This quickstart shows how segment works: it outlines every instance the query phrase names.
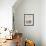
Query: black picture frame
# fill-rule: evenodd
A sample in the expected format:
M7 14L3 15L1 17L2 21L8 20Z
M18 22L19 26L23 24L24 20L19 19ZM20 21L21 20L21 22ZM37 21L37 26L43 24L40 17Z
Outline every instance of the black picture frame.
M34 14L24 14L24 26L34 26Z

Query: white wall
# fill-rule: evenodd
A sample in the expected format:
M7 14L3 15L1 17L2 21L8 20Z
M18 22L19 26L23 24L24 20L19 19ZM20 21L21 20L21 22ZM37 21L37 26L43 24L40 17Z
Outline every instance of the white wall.
M12 8L13 4L17 1L15 0L0 0L0 27L6 27L10 29L12 28Z
M46 46L46 0L42 0L41 3L41 34L42 42L42 46Z
M15 28L19 31L17 32L22 32L25 39L27 36L27 38L35 41L36 46L41 46L41 0L23 0L23 2L19 5L18 6L15 10L15 8L14 6L14 10L15 22ZM24 26L24 14L34 14L34 26ZM13 5L15 6L17 5Z

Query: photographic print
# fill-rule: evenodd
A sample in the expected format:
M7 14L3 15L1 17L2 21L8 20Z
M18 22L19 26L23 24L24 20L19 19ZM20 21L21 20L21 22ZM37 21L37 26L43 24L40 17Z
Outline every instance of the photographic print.
M24 26L34 26L34 14L24 14Z

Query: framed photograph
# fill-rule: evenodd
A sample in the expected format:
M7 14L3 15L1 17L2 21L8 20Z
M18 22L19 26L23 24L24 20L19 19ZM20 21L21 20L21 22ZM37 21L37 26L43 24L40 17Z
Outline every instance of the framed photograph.
M34 26L34 14L24 14L24 26Z

